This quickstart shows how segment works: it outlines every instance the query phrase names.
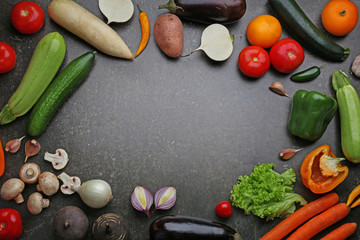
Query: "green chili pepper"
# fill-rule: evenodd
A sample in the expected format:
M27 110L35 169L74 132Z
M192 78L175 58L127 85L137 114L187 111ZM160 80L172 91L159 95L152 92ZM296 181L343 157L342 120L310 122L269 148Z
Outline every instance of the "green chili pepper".
M314 66L294 74L289 78L293 81L296 82L305 82L310 81L314 79L318 76L320 75L321 71L320 72L320 67Z
M289 119L288 124L289 131L294 135L306 140L314 142L322 136L333 117L337 109L337 102L334 98L326 96L327 95L314 91L299 90L293 95L291 110Z

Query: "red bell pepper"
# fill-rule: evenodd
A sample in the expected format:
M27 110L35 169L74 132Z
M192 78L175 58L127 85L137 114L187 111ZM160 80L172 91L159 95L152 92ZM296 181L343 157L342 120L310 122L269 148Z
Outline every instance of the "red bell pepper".
M0 177L3 175L5 167L5 162L4 153L1 143L1 139L0 141Z
M22 222L21 217L18 211L14 209L10 208L1 208L0 211L0 239L3 240L15 240L20 237L20 236L22 232Z

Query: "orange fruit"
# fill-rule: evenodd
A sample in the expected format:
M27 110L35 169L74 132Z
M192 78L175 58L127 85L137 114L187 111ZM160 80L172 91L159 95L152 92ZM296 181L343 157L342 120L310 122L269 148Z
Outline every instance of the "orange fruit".
M251 45L259 46L263 48L269 48L275 44L281 37L282 31L281 25L277 18L270 15L260 15L255 18L248 24L247 29L247 38Z
M356 6L352 1L348 0L330 0L325 6L322 12L322 22L325 29L330 33L336 36L343 36L351 32L355 27L357 23L358 19L358 10Z

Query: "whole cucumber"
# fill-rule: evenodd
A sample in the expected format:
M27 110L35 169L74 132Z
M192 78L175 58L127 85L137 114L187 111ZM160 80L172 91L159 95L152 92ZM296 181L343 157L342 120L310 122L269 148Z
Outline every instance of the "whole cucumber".
M58 109L65 101L76 88L84 81L90 70L93 64L95 57L95 52L89 52L82 55L75 59L66 66L63 71L59 74L45 91L44 93L31 111L27 125L27 133L32 136L39 136L46 128Z
M352 84L348 76L342 71L335 71L332 77L332 81L333 87L336 92L340 115L341 135L341 142L342 150L346 159L354 163L360 163L360 101L359 96Z
M313 52L319 56L329 60L336 61L343 61L349 56L350 50L349 48L341 46L321 32L309 18L300 7L295 0L268 0L270 6L274 10L280 21L286 25L288 30L298 39L300 43Z
M56 74L62 63L66 52L66 47L64 39L58 32L52 32L44 36L39 42L35 49L29 64L20 84L0 113L0 126L14 121L18 117L27 113L34 105L48 86Z

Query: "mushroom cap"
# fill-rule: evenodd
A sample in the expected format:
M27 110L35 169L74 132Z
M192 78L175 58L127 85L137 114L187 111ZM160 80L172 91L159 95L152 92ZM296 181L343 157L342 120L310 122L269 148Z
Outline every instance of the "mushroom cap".
M17 203L20 203L24 201L21 194L25 186L25 184L21 179L17 178L12 178L8 180L2 185L0 192L1 198L4 200L8 200L15 199Z
M54 195L58 190L59 188L59 180L58 180L56 175L50 172L44 172L40 174L38 183L37 188L38 191L42 191L45 195L50 196Z
M70 177L69 175L64 172L57 177L63 182L63 184L60 188L61 192L66 195L70 195L76 193L75 188L77 188L81 186L81 180L79 177L75 176Z
M37 182L40 174L41 172L40 167L35 163L26 163L20 168L19 175L21 180L25 183L32 184Z
M41 213L43 208L45 208L49 206L50 202L48 199L43 199L43 195L42 197L41 193L35 192L30 195L27 202L27 207L30 213L36 215Z

